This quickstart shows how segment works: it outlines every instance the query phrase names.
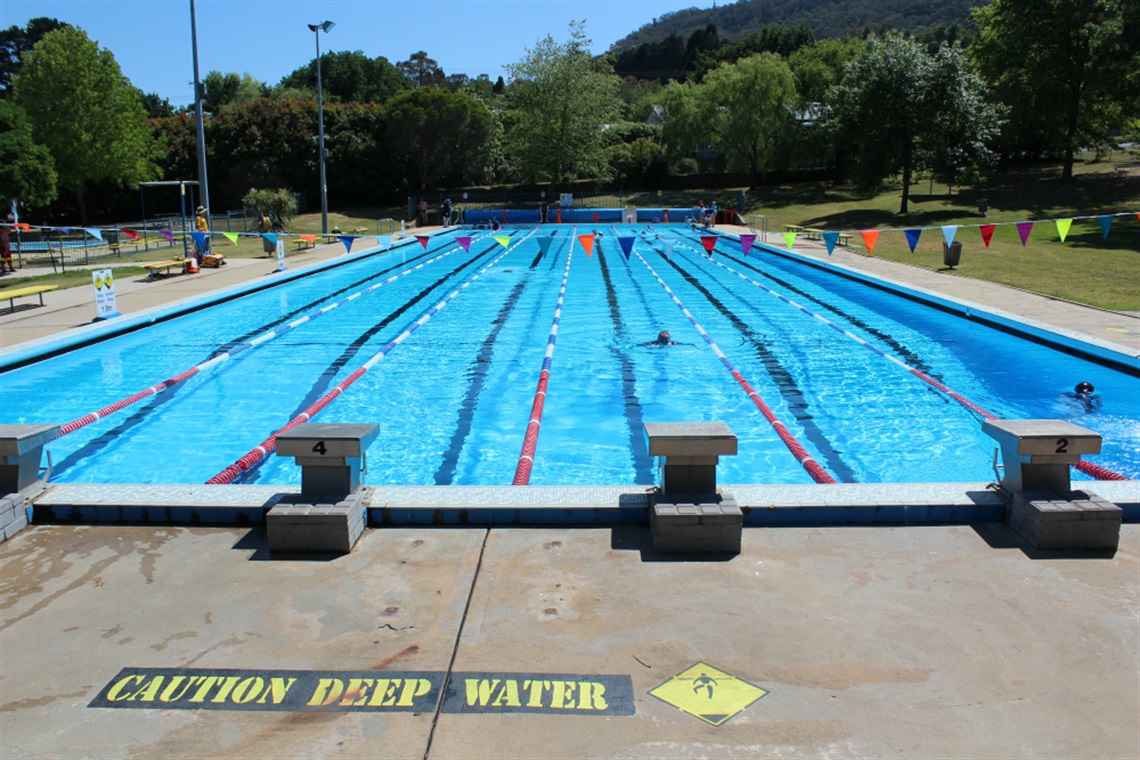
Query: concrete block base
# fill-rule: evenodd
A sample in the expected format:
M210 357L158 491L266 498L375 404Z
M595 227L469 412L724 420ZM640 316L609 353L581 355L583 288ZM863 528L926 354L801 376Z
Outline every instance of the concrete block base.
M1009 510L1009 526L1034 549L1043 550L1074 549L1117 549L1123 512L1120 507L1096 495L1079 490L1062 493L1035 491L1023 491L1015 494Z
M27 509L28 503L24 493L14 493L4 496L0 501L0 542L6 541L28 525Z
M295 501L278 503L266 515L266 525L270 552L277 553L349 553L363 532L365 525L365 514L363 492L348 495L336 503L312 504L297 497Z
M743 518L742 511L730 495L718 493L692 496L659 496L654 502L650 514L651 528L655 550L664 553L739 553L741 549Z

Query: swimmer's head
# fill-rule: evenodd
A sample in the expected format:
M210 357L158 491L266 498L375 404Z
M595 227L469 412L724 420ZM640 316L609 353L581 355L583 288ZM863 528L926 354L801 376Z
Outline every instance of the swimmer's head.
M1075 386L1075 393L1080 396L1090 395L1095 391L1094 387L1091 383L1083 381L1079 383Z
M669 345L671 342L671 337L668 331L661 331L657 337L656 342L660 345Z

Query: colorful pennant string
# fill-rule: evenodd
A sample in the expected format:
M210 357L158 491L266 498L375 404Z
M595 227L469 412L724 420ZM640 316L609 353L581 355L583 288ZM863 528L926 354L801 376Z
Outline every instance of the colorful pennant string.
M873 251L880 233L880 230L863 230L861 234L868 251L868 255L873 255Z

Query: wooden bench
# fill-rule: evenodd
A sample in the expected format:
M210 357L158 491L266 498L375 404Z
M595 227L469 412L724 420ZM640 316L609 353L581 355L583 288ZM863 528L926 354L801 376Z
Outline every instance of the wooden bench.
M161 277L169 276L171 268L176 266L181 267L185 265L185 259L180 258L152 264L143 265L149 272L148 278L153 279L157 279Z
M0 300L9 300L10 312L15 312L14 299L21 297L35 295L39 295L39 305L43 307L43 293L58 289L59 285L37 285L11 289L0 291Z
M824 230L815 228L798 227L796 230L790 229L796 225L789 225L789 232L795 231L804 233L808 240L823 240L823 236ZM839 233L837 240L838 245L844 246L848 246L852 235L845 233Z

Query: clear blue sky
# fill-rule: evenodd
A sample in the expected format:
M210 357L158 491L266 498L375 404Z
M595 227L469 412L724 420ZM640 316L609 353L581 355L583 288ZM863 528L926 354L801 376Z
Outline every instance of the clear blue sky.
M423 49L449 74L505 76L503 66L520 61L525 50L550 33L558 42L568 39L568 23L584 19L594 54L604 52L614 42L664 13L691 7L711 7L713 0L282 0L195 0L200 76L214 70L247 74L271 85L316 57L315 36L306 25L331 19L337 26L320 40L322 52L359 51L370 57L383 56L394 64ZM193 102L193 74L189 0L0 0L0 28L24 27L30 18L51 17L78 27L103 48L110 50L124 73L138 89L159 94L177 106Z

